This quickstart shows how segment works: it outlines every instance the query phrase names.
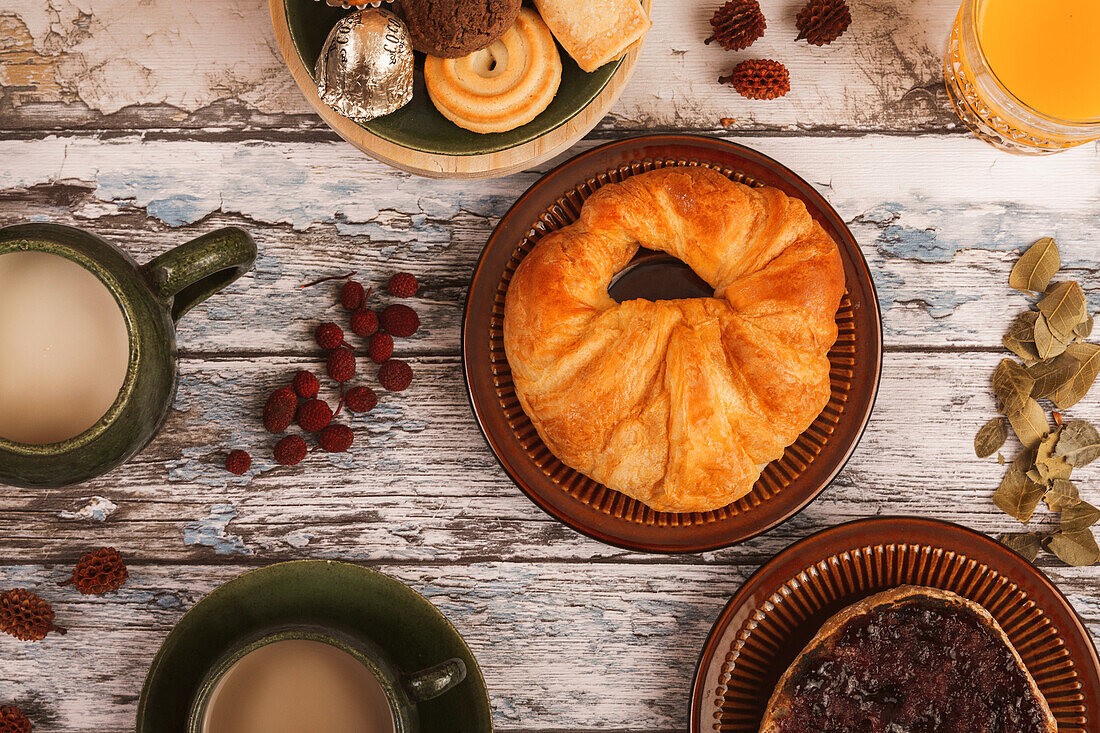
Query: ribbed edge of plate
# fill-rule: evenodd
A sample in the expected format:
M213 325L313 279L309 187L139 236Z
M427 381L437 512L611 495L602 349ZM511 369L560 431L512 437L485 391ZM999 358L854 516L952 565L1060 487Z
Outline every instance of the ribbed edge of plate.
M985 607L1001 625L1038 684L1059 724L1059 733L1086 731L1089 720L1078 672L1056 625L1018 585L982 563L961 554L924 544L876 544L832 555L802 570L763 602L743 625L726 658L719 686L713 691L716 714L712 729L724 733L756 733L776 681L802 646L792 647L794 638L806 643L825 617L874 593L909 583L952 591Z
M694 166L710 168L737 182L754 187L763 184L733 169L688 159L657 159L626 164L590 178L558 197L553 204L543 211L516 248L504 270L495 294L488 333L492 381L497 399L515 438L532 462L540 468L544 475L575 499L607 515L636 524L663 527L688 527L726 520L749 511L783 491L809 467L827 444L843 414L851 391L855 365L858 358L856 320L847 290L836 313L838 337L828 356L830 362L831 398L821 414L778 459L767 466L749 494L725 507L707 512L681 513L660 512L603 485L562 463L546 446L523 409L516 394L504 347L503 329L505 301L509 284L520 263L543 237L576 221L585 200L601 187L651 170L670 167Z

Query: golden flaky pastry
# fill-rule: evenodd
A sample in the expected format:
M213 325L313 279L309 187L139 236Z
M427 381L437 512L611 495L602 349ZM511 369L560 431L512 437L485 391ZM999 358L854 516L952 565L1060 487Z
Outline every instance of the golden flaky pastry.
M583 71L592 72L609 62L620 57L631 45L645 36L652 24L637 0L535 0L535 6L555 37Z
M504 346L520 402L545 443L563 463L660 511L705 511L722 507L748 493L765 466L783 453L820 413L831 395L827 353L837 337L835 314L844 289L844 275L837 245L809 215L804 204L773 188L748 188L704 167L659 169L601 188L585 202L578 221L543 238L520 264L506 292ZM640 246L677 256L715 289L715 297L653 302L639 299L616 304L607 293L612 277L628 264Z

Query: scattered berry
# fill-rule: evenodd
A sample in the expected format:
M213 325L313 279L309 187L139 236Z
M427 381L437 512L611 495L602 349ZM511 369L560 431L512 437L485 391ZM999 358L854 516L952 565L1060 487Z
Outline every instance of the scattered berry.
M354 311L361 308L366 299L366 291L361 283L350 280L342 286L339 297L341 305L346 309L350 311Z
M9 705L0 706L0 733L31 733L32 727L30 722L17 706Z
M346 382L354 377L356 369L354 354L349 348L343 347L334 350L330 352L327 360L327 374L334 380L340 383Z
M398 273L392 276L388 284L388 290L391 295L395 297L402 298L412 297L417 293L419 286L417 279L412 275L408 273Z
M318 394L320 385L318 378L310 372L305 370L301 370L295 374L292 383L292 389L300 398L307 399L315 398Z
M380 317L380 323L382 330L395 337L407 337L412 335L419 329L420 323L419 317L413 309L403 304L393 304L383 310Z
M289 435L280 440L275 446L274 451L274 457L277 463L288 466L292 466L297 464L307 455L307 446L304 439L298 435Z
M263 415L263 422L265 429L274 434L281 434L288 428L293 421L297 407L297 397L292 389L288 387L282 387L275 390L269 397L265 405Z
M378 315L375 311L365 308L361 308L353 313L350 320L351 329L357 335L366 339L377 332L379 327L379 319Z
M384 388L390 391L402 391L410 386L412 378L412 371L410 366L405 362L398 360L391 359L383 364L379 367L378 377L381 384Z
M60 585L72 584L82 594L100 595L118 590L128 578L128 571L119 553L114 548L102 547L82 555L73 571L72 576Z
M55 615L51 605L38 596L24 589L19 588L0 593L0 632L6 633L22 641L41 641L51 632L66 633L65 629L57 626L53 623Z
M334 349L342 345L344 341L344 337L342 329L334 323L328 322L319 325L315 330L315 339L317 344L324 349Z
M243 450L233 450L227 455L225 463L226 470L236 475L242 475L250 469L252 460L250 454Z
M372 336L369 343L369 356L376 364L381 364L388 360L393 354L394 344L392 337L388 333L380 332Z
M348 410L354 413L363 413L371 411L377 405L378 399L377 395L371 388L363 386L358 386L349 390L344 397L344 403Z
M325 428L319 435L319 441L321 448L327 452L334 453L341 453L347 451L351 446L353 442L353 432L348 426L340 424L332 424Z
M332 420L333 412L327 403L318 399L311 399L300 406L297 413L297 424L305 431L311 433L318 432L327 426Z

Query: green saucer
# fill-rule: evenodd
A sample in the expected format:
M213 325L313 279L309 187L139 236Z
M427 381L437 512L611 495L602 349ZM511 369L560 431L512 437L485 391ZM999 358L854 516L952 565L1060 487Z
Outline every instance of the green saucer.
M478 155L501 151L527 143L567 123L599 95L621 64L622 59L611 62L591 73L583 72L559 45L562 67L562 77L558 93L546 110L528 124L504 133L478 134L459 127L440 114L429 98L423 79L423 54L417 52L413 99L399 110L361 125L365 129L391 143L424 153L447 155ZM283 0L291 39L298 54L311 75L329 32L348 11L332 7L316 0Z
M375 641L404 670L419 670L455 656L462 659L468 668L465 680L452 690L431 701L418 704L422 733L490 733L492 729L490 706L483 676L470 650L456 630L432 604L409 587L381 573L353 565L328 561L296 561L276 564L244 574L214 590L187 612L167 637L151 665L138 704L136 733L183 733L191 700L209 668L241 639L275 625L303 623L348 630Z

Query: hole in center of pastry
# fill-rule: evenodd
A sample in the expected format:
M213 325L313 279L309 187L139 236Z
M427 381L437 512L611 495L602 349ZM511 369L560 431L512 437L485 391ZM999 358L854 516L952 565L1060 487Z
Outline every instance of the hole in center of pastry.
M609 296L619 303L630 300L642 299L651 301L714 297L714 289L694 272L686 263L668 254L641 248L629 264L613 277L608 289Z
M507 48L504 43L498 40L487 47L474 52L471 59L471 69L478 75L485 78L492 78L503 73L507 67L509 57Z

